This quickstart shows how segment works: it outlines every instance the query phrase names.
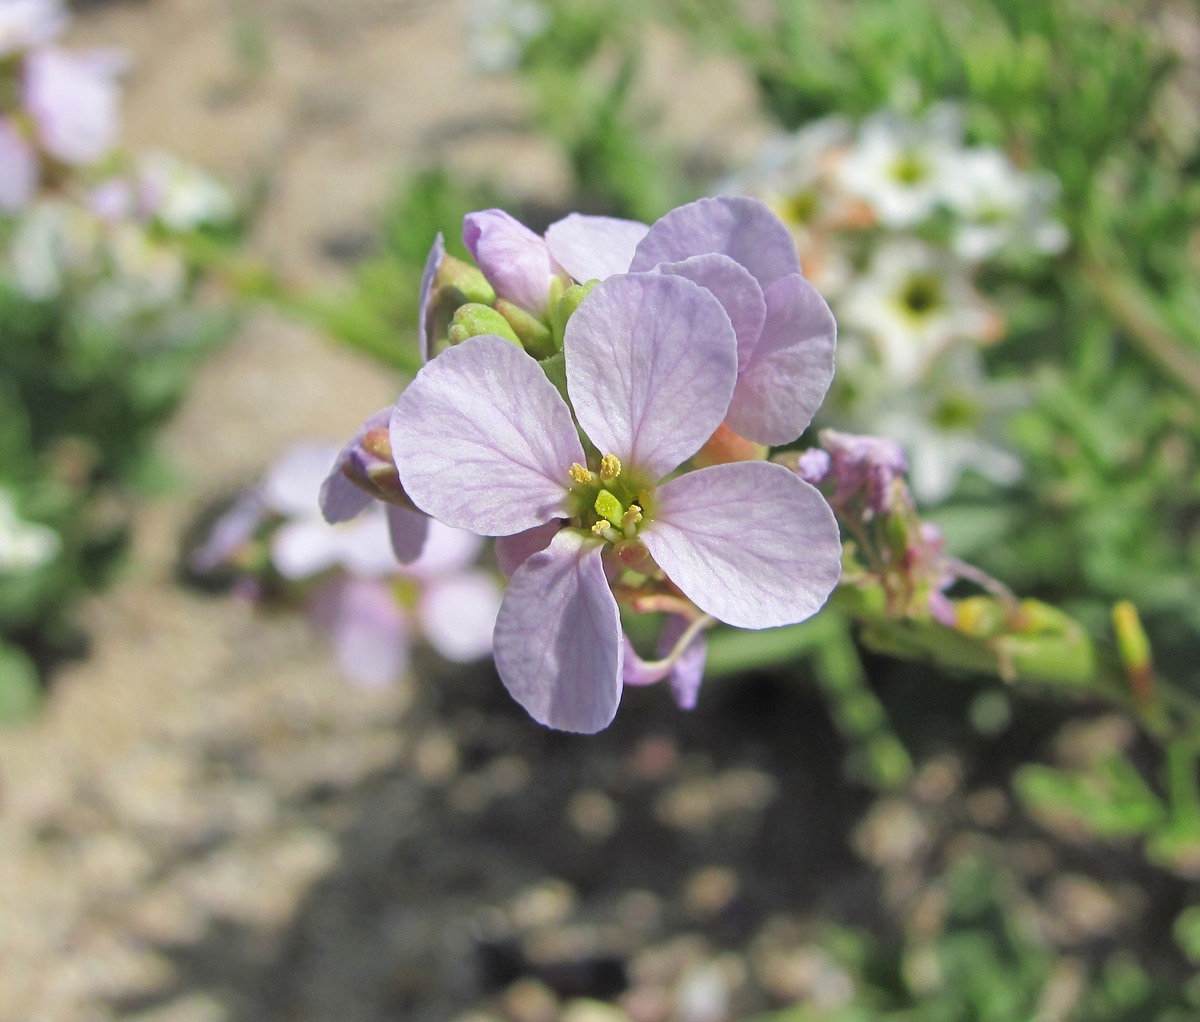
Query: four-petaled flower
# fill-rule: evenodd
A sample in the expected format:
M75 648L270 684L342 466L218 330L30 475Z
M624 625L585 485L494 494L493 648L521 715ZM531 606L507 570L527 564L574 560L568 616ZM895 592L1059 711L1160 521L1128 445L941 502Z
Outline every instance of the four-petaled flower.
M589 733L603 729L614 717L623 684L625 650L617 603L608 579L627 569L650 575L659 571L706 615L739 627L756 629L799 622L817 611L840 577L840 546L835 518L818 491L781 466L758 460L723 464L677 473L725 421L738 383L741 339L717 291L669 271L612 275L592 291L567 323L564 344L568 405L535 359L501 337L481 335L447 350L426 365L398 401L391 420L391 450L407 493L418 507L445 523L489 536L510 537L536 529L535 550L513 573L495 628L495 658L503 683L535 719L554 728Z

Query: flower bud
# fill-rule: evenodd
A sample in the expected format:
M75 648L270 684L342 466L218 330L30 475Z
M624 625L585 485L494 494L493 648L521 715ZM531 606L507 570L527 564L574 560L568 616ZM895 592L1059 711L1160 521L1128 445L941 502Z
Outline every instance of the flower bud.
M482 272L475 266L446 254L440 261L434 281L434 288L439 291L456 291L462 297L459 303L472 302L490 306L496 299L496 293Z
M599 282L599 280L591 280L582 284L574 284L566 288L551 304L550 321L555 348L562 349L566 324L569 318L591 291Z
M492 308L508 322L511 329L529 354L539 359L545 358L555 353L554 344L550 329L543 322L513 303L504 299L498 299Z
M448 330L448 336L451 344L456 345L471 337L483 335L497 335L519 346L521 342L512 327L502 314L489 306L476 303L469 303L459 307L455 312Z

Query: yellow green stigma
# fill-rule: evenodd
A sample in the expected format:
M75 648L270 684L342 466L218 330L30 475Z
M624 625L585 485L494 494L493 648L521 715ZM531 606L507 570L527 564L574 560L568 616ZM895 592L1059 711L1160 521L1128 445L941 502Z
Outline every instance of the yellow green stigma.
M599 491L594 503L594 509L600 517L615 526L622 525L626 510L616 496L608 490L604 489Z

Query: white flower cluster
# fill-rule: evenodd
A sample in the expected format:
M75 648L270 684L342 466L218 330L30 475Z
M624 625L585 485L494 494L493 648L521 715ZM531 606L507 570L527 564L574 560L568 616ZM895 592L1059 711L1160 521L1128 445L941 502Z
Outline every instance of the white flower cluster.
M55 557L61 546L61 540L57 532L47 526L26 521L19 516L14 497L7 491L0 488L0 575L24 574L42 567Z
M1062 251L1069 241L1065 228L1051 215L1059 188L1053 176L1020 170L1000 149L966 145L959 109L942 103L918 118L882 111L856 125L843 118L825 118L768 145L758 163L719 185L722 192L753 195L769 203L795 233L806 274L828 299L839 324L839 378L821 416L827 423L855 431L888 434L906 445L912 465L912 487L926 503L947 498L968 466L1001 485L1020 477L1021 464L1004 446L1001 435L1006 414L1023 402L1020 386L987 380L979 348L1002 339L1004 320L975 288L974 277L985 262L1008 256L1046 256Z
M481 72L494 73L512 70L519 66L529 43L543 34L550 25L552 14L550 7L539 0L471 0L466 19L469 30L467 34L468 55L474 66Z
M151 153L142 158L129 174L109 177L77 198L47 196L32 203L15 219L3 270L22 294L35 302L70 297L84 318L116 328L146 313L169 311L186 297L190 268L179 238L197 230L230 222L236 211L231 195L214 177L166 153Z

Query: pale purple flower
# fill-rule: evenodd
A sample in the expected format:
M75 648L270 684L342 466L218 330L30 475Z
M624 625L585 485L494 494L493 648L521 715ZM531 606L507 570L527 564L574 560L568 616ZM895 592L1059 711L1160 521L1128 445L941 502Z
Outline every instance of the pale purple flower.
M60 0L0 0L0 58L37 46L44 46L60 34L67 24L68 17Z
M372 508L371 513L358 515L354 521L335 528L322 518L317 496L328 478L330 466L341 454L327 444L301 444L291 449L270 468L259 488L265 508L287 519L271 538L271 559L282 576L294 580L308 578L337 565L357 576L380 577L392 574L397 568L391 549L387 518L379 506Z
M822 429L818 435L822 451L808 451L800 458L797 470L798 476L815 485L826 485L831 488L829 499L835 508L843 507L853 500L862 498L865 518L894 511L898 481L902 484L908 467L903 449L894 441L885 437L844 433L831 429Z
M402 563L410 563L421 554L428 532L428 517L412 506L400 483L396 468L388 450L388 431L392 408L385 408L370 416L355 435L327 465L327 473L319 488L318 503L326 523L335 524L351 521L374 504L383 503L395 557Z
M802 274L793 235L765 203L748 197L725 196L698 200L671 211L648 229L633 222L571 215L547 230L549 254L578 281L625 272L681 275L706 289L720 301L734 328L737 344L737 383L724 421L735 433L758 443L779 446L796 440L811 421L832 380L836 325L826 303Z
M285 519L270 539L270 557L277 571L288 580L303 581L340 568L316 588L311 609L314 623L329 635L342 668L352 680L369 687L391 681L407 668L413 636L419 632L442 657L466 663L488 654L501 595L496 581L485 573L468 569L480 553L482 541L478 536L420 517L428 536L419 555L402 567L394 557L387 514L377 501L352 521L335 527L322 519L317 509L317 495L338 452L325 444L304 444L291 449L269 470L256 492L262 508ZM398 583L410 593L402 600Z
M489 209L466 214L463 224L463 242L499 298L510 302L534 316L542 317L546 315L554 281L566 278L552 258L546 241L503 210Z
M379 688L392 684L405 673L409 666L412 641L412 622L385 582L342 575L328 579L316 589L310 608L310 618L314 626L330 640L339 666L347 678L363 688Z
M30 203L37 189L39 170L36 152L10 119L0 117L0 212L11 213L18 211Z
M697 701L707 656L707 641L702 631L698 631L686 644L681 654L676 658L671 655L677 643L684 639L690 622L681 615L669 615L658 638L658 653L661 659L656 662L648 662L640 658L627 636L624 641L623 684L638 686L653 684L666 680L678 705L685 710L693 709Z
M625 652L616 600L609 585L605 562L646 554L704 614L740 627L762 628L802 621L819 609L840 576L840 545L833 513L817 491L781 466L759 461L724 464L669 476L699 450L724 419L737 382L738 340L721 304L710 291L682 277L657 272L613 276L594 289L568 321L564 342L569 407L534 359L499 336L472 337L426 365L400 397L392 417L391 448L413 503L447 524L490 536L512 536L561 520L548 544L515 568L496 624L496 665L511 694L539 721L552 727L591 734L613 720L623 683ZM604 458L591 471L574 420Z
M23 101L35 124L40 145L53 158L72 165L87 165L97 161L108 153L117 140L119 125L118 91L115 79L122 67L121 59L109 52L97 51L79 54L52 48L33 51L25 59Z

